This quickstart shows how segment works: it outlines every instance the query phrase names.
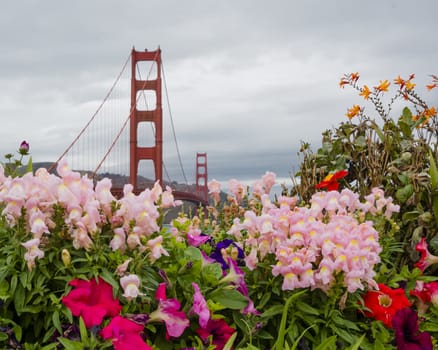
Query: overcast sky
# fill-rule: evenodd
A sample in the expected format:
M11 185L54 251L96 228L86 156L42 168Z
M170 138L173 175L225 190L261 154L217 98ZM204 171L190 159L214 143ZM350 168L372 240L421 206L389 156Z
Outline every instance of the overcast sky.
M438 2L434 0L407 1L403 0L356 1L352 0L211 1L121 0L25 0L3 2L0 14L0 109L1 123L0 154L13 152L24 138L30 143L34 161L55 161L89 119L108 91L133 47L140 50L161 48L170 105L179 148L188 181L194 182L195 152L207 152L209 178L224 181L234 178L244 181L258 178L268 171L274 171L279 178L288 178L290 173L297 170L297 152L301 141L310 142L315 150L320 146L321 133L345 120L346 109L362 100L350 89L340 90L338 83L344 73L360 72L362 82L374 86L382 79L392 80L399 74L403 77L415 72L417 84L424 85L430 82L429 74L438 74L438 46L435 41L438 30ZM164 115L165 132L164 159L172 180L180 181L182 177L178 167L168 116ZM431 103L437 96L429 93Z

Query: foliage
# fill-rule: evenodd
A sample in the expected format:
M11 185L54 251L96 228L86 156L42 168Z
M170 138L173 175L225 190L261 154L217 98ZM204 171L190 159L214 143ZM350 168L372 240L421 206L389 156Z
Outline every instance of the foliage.
M214 179L208 183L214 205L199 209L195 216L182 214L169 224L164 224L168 210L179 205L170 188L162 189L159 183L136 195L131 185L126 185L121 199L113 197L109 178L96 182L71 170L63 160L58 164L56 176L43 169L22 174L4 164L0 170L0 348L15 349L200 349L204 350L223 349L351 349L378 350L422 346L430 350L438 337L438 284L435 272L438 261L434 244L436 226L438 173L436 165L435 116L414 91L412 80L397 79L400 88L385 111L381 98L391 84L384 80L372 90L357 85L359 76L355 73L344 77L340 86L350 85L375 105L381 124L366 116L362 107L355 105L346 112L351 121L323 134L323 147L314 155L307 144L303 144L304 159L300 170L301 182L281 196L269 196L276 175L268 172L250 188L233 179L229 181L227 201L221 201L220 183ZM389 111L397 97L404 97L414 104L418 116L413 119L410 110L405 109L397 122L390 120ZM9 164L18 164L9 156Z
M413 74L406 80L398 77L393 81L397 88L392 97L388 97L390 83L386 80L381 82L371 90L366 84L360 86L358 73L344 75L340 83L341 87L349 86L356 90L374 109L376 116L370 116L367 112L366 107L354 106L347 111L348 121L342 123L333 130L326 130L322 135L322 146L314 153L308 143L303 142L300 151L302 161L297 175L301 181L293 187L292 194L297 194L305 200L309 199L315 191L315 187L327 173L347 168L349 175L341 184L364 197L372 187L381 187L387 195L393 197L401 207L397 223L400 227L399 231L391 240L395 246L390 257L396 272L407 263L410 267L419 258L414 248L423 236L429 241L433 252L438 253L438 239L436 235L438 227L438 196L437 192L438 175L435 163L438 154L437 145L438 125L435 107L431 107L416 93ZM401 112L398 118L390 117L396 106ZM403 108L401 104L395 104L401 100L410 105ZM428 85L428 89L433 89L436 85L436 76L433 84ZM437 272L435 266L432 274Z

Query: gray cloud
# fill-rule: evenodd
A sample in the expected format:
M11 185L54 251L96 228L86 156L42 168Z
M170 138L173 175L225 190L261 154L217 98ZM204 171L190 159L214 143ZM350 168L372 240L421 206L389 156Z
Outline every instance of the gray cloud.
M224 181L230 178L255 179L269 170L286 179L297 164L296 153L302 140L319 146L321 132L345 120L345 110L354 103L362 103L354 91L339 89L338 82L342 74L359 70L364 83L375 85L380 80L416 73L419 85L428 83L428 74L436 73L438 51L429 36L438 30L436 19L438 4L433 0L420 1L413 6L409 1L371 1L358 3L347 0L276 1L270 4L257 0L246 0L235 2L195 0L185 2L166 0L157 2L102 0L88 1L28 0L25 5L12 2L3 3L0 15L0 92L0 114L2 118L0 149L3 154L14 150L23 138L30 141L34 161L54 160L76 136L95 111L110 88L133 46L140 50L161 47L166 79L166 84L175 130L184 165L190 181L194 181L195 156L197 151L208 153L209 177ZM181 179L168 108L165 99L164 134L165 164L173 178ZM129 66L121 86L111 102L123 117L129 110Z

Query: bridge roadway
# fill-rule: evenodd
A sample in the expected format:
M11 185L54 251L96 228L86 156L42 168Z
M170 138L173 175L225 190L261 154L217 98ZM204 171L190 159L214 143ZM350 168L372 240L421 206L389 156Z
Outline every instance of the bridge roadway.
M208 201L196 194L195 193L175 190L172 190L172 193L175 199L189 202L193 203L197 205L201 205L205 207L209 205ZM121 198L123 195L123 188L113 188L112 187L111 192L116 198ZM143 189L137 189L132 192L137 195L143 191Z

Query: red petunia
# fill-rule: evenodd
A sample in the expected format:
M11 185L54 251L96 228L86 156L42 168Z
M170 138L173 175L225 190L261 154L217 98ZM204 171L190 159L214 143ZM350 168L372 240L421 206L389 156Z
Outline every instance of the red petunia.
M62 298L62 303L67 307L68 307L74 316L82 316L86 327L89 328L96 325L100 325L105 316L113 317L119 314L122 308L118 299L113 298L113 291L112 286L99 277L98 280L92 278L90 281L75 279L68 283L74 287L67 295Z
M363 298L365 306L371 311L365 311L365 315L368 317L372 317L383 322L388 328L392 328L392 320L396 312L401 309L412 306L411 304L402 288L393 289L381 283L379 285L379 290L373 291L368 291Z
M323 180L323 181L319 183L314 187L318 189L325 188L329 191L337 191L339 187L339 185L338 180L343 178L348 175L348 171L346 170L341 170L332 174L328 174Z

